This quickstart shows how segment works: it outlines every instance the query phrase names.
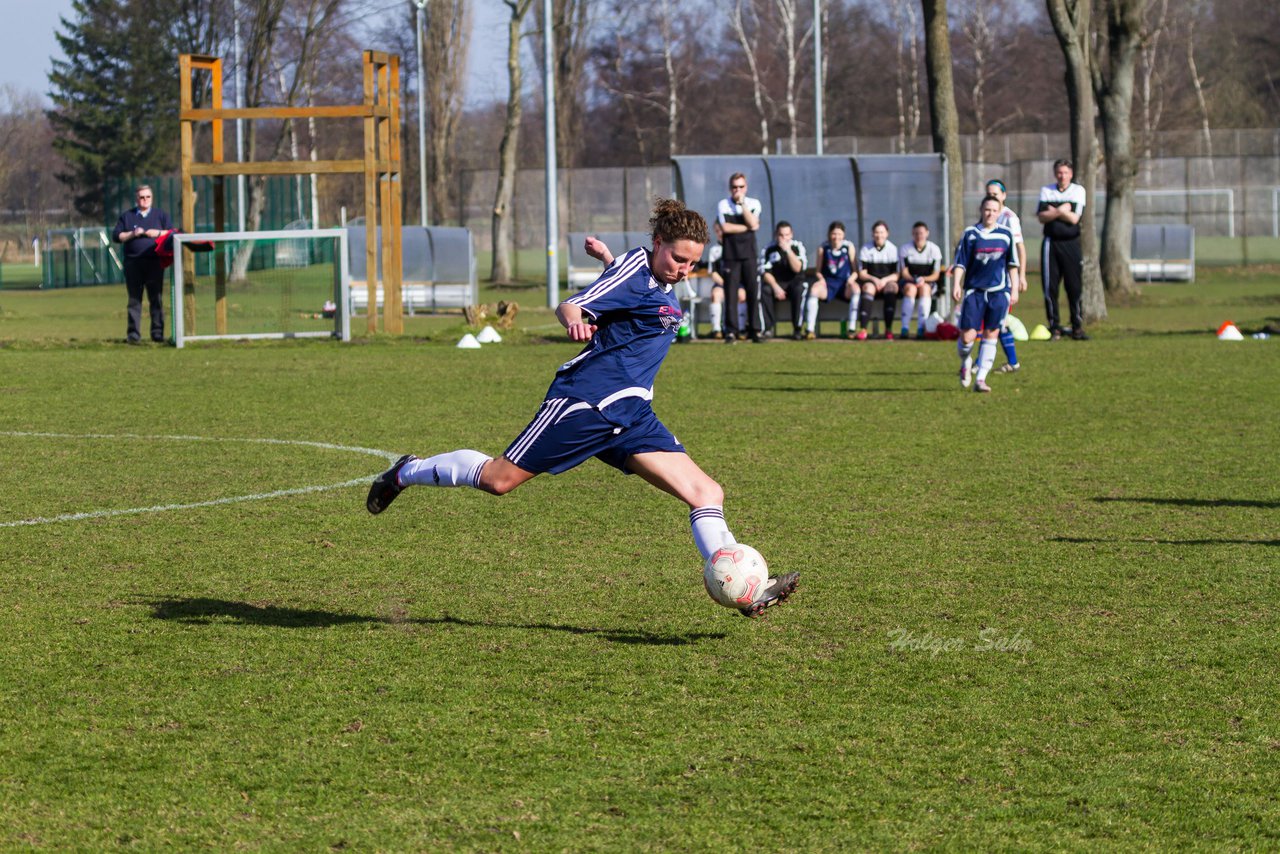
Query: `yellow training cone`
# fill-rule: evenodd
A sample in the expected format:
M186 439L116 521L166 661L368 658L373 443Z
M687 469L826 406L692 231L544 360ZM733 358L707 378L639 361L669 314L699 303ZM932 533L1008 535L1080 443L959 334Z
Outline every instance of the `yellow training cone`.
M1042 324L1038 324L1031 332L1029 336L1030 340L1038 340L1036 341L1050 340L1052 336L1047 327Z

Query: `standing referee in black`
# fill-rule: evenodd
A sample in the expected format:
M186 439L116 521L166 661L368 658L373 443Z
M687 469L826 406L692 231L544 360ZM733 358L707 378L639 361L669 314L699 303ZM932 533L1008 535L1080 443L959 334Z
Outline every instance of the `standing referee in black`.
M756 239L762 207L760 201L747 196L747 181L745 175L739 172L731 176L729 182L730 195L719 202L717 218L723 232L722 275L725 281L725 341L731 344L742 331L738 329L737 294L739 286L744 288L746 293L748 331L752 342L762 343L763 320L760 303L760 282L758 272L759 255Z
M1047 321L1053 340L1060 340L1064 333L1060 320L1058 305L1059 282L1064 283L1069 307L1072 339L1089 340L1083 328L1082 293L1083 257L1080 242L1080 220L1086 201L1084 187L1072 182L1073 168L1070 160L1060 159L1054 162L1055 183L1044 186L1040 191L1037 218L1043 226L1043 237L1041 267Z

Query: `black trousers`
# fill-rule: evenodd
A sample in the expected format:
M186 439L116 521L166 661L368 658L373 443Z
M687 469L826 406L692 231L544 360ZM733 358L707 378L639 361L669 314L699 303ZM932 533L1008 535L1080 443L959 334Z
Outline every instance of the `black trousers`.
M1079 239L1063 240L1045 237L1043 241L1041 265L1047 324L1050 330L1061 330L1058 300L1060 282L1065 286L1072 330L1083 330L1082 297L1082 281L1083 257Z
M748 332L754 337L760 335L763 329L760 294L760 283L755 259L722 260L722 269L725 282L725 311L724 322L726 335L731 333L741 336L744 331L737 328L738 308L738 287L745 288L746 295Z
M793 325L792 332L799 330L803 324L804 301L808 290L808 284L803 275L799 275L788 282L778 284L786 294L786 298L791 307L791 321ZM778 301L771 288L766 285L762 285L762 296L761 301L765 322L765 329L772 331L776 335L777 312L776 305Z
M124 269L128 295L127 320L127 337L132 340L140 339L142 297L145 291L149 305L150 317L150 337L155 341L164 341L164 317L162 303L162 296L164 281L164 268L156 258L125 258Z

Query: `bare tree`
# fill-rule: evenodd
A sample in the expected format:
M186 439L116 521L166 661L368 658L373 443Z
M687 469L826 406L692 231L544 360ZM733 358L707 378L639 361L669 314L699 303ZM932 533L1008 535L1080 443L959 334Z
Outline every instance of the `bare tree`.
M502 0L509 9L507 63L509 88L503 133L499 148L499 172L492 219L492 256L491 279L495 282L505 283L512 280L514 271L514 226L512 214L522 109L521 101L523 78L521 59L521 39L525 19L530 9L532 0Z
M812 20L808 27L797 37L797 28L799 16L797 0L774 0L774 6L777 12L781 31L781 38L786 70L785 75L786 90L784 103L789 127L789 154L797 154L797 117L798 113L797 96L797 83L799 64L798 57L813 36Z
M894 0L893 13L898 32L896 43L897 70L896 79L896 96L898 112L898 151L905 153L913 149L915 139L918 133L922 115L919 91L919 24L914 0Z
M427 107L429 173L428 186L432 219L437 223L452 219L454 207L452 197L455 143L464 107L464 76L467 65L473 9L472 0L427 0L424 40L424 69L426 80L425 95Z
M732 31L743 51L749 70L754 103L760 121L760 152L767 155L769 147L769 114L766 107L772 105L766 90L758 59L762 34L759 16L754 4L745 0L735 0L731 20ZM744 1L747 7L744 13Z
M924 22L926 71L929 88L929 105L934 152L943 152L947 162L950 234L943 235L949 245L954 245L964 227L963 194L963 165L959 137L959 120L955 97L947 0L921 0Z
M1186 56L1192 84L1199 112L1201 130L1205 148L1204 152L1210 171L1210 180L1213 180L1213 151L1209 112L1204 93L1203 80L1197 67L1195 51L1196 19L1194 15L1189 19L1186 43Z
M1104 320L1107 316L1104 289L1098 262L1098 241L1094 223L1096 175L1098 160L1094 126L1096 111L1091 70L1092 54L1090 47L1092 0L1046 0L1047 10L1066 63L1065 77L1070 117L1070 130L1075 179L1084 188L1088 202L1079 221L1083 261L1082 288L1082 311L1086 321Z
M1141 77L1140 101L1142 118L1141 161L1145 164L1152 159L1155 134L1160 125L1164 107L1163 84L1161 68L1166 59L1161 49L1161 41L1169 29L1168 0L1149 0L1144 18L1145 23L1139 46L1139 72Z

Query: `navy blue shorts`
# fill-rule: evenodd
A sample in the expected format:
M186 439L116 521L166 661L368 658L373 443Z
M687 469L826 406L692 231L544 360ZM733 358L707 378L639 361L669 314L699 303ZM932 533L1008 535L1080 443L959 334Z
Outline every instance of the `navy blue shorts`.
M597 409L588 403L570 398L544 400L536 416L504 452L505 458L526 471L556 474L566 471L594 457L628 474L625 462L633 454L662 451L685 453L685 449L648 406L639 411L632 425L622 426L612 423Z
M991 330L999 328L1009 309L1009 295L1007 291L995 291L973 290L967 292L964 298L961 311L959 327L962 330L977 330L982 329Z
M827 291L827 295L824 302L831 302L837 300L846 301L844 298L844 288L849 281L849 277L839 280L831 278L826 278ZM855 287L855 291L859 290Z

